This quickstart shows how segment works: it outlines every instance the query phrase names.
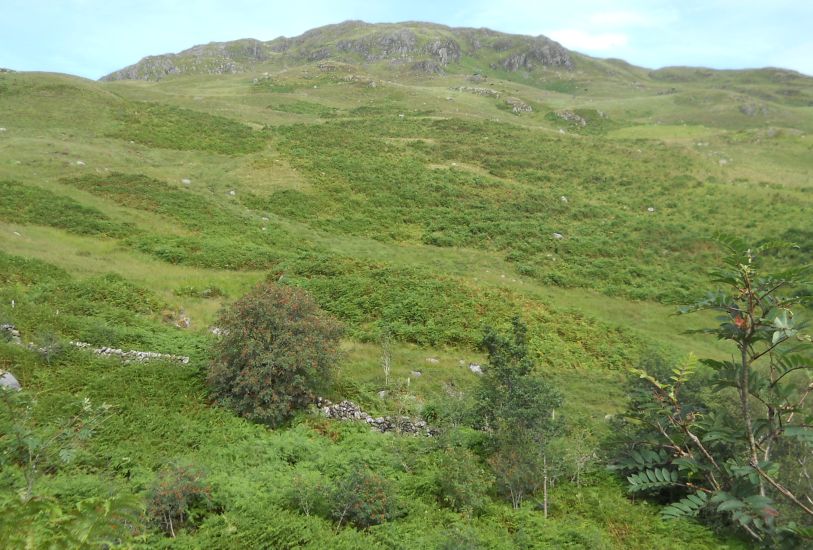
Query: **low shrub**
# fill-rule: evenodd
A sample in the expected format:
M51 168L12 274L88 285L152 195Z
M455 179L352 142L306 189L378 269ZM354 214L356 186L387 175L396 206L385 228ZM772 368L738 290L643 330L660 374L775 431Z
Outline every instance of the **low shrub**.
M342 330L338 322L324 312L304 290L268 283L262 283L222 313L217 325L224 330L224 336L215 343L209 377L209 384L215 397L219 402L247 419L276 427L314 401L317 389L324 389L339 358L339 344Z
M212 490L203 471L195 466L187 465L173 465L160 472L150 491L147 513L152 523L168 535L175 537L178 531L185 528L196 526L212 508Z
M388 480L366 468L356 468L337 482L330 494L330 517L340 525L348 523L360 529L365 529L392 519L398 515L398 508L395 501L392 488Z

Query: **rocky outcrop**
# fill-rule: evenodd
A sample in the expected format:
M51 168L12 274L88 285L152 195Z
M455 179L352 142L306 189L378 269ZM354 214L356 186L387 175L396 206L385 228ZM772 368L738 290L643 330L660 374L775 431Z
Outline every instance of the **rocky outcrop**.
M354 21L313 29L299 36L291 38L282 37L266 42L250 39L196 46L181 52L147 57L140 62L105 76L102 80L136 79L145 80L159 80L168 76L188 73L197 74L225 74L246 72L260 64L276 60L279 68L304 63L316 63L329 59L358 64L359 58L367 63L388 62L391 67L408 69L429 74L441 74L448 66L461 62L463 56L487 56L489 50L503 54L502 58L495 66L511 71L530 70L540 66L573 67L569 52L557 43L547 38L511 35L483 29L452 28L428 23L372 24Z
M322 415L328 418L344 421L353 421L364 422L374 430L384 433L391 432L405 434L433 436L438 435L438 431L428 425L425 421L405 416L384 416L374 417L362 410L358 405L351 401L345 400L335 404L328 400L321 397L317 399L316 405Z
M424 49L426 53L436 59L441 66L445 66L451 63L455 63L459 61L461 57L461 50L459 44L453 40L449 39L447 40L435 40L426 45Z
M160 80L167 76L186 73L203 74L230 74L242 72L251 66L268 59L272 53L266 43L251 38L237 41L194 46L177 54L168 54L146 57L137 63L114 72L101 78L102 81L125 80Z
M558 43L541 36L534 39L521 50L505 57L494 66L513 72L521 70L532 71L537 65L548 66L556 66L570 69L574 66L569 52Z
M762 104L758 105L754 104L744 104L739 106L739 111L743 114L747 116L752 117L759 115L763 116L767 115L769 111L767 107Z

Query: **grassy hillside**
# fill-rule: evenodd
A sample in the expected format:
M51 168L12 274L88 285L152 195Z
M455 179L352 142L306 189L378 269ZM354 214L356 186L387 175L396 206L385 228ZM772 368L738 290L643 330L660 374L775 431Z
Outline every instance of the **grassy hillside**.
M144 518L132 526L128 542L134 546L194 548L713 548L746 546L722 525L716 532L697 523L661 521L655 505L628 500L621 482L605 470L612 416L625 408L628 367L651 355L719 357L730 351L713 340L685 333L710 321L704 317L675 317L675 307L709 288L706 271L720 255L708 236L719 230L754 241L787 237L801 245L793 261L810 262L813 204L813 84L809 78L782 70L731 72L676 68L651 72L616 61L571 55L572 66L511 71L499 61L524 49L523 41L499 44L500 36L469 33L464 40L483 39L476 56L469 46L441 72L406 70L356 49L340 59L307 58L316 43L335 49L343 39L369 43L371 34L394 29L351 25L289 40L287 56L248 41L228 46L241 64L239 74L205 74L210 66L154 81L119 80L100 83L45 73L0 73L0 235L0 323L13 323L35 348L62 342L51 355L0 341L0 369L11 371L37 399L28 421L43 430L68 416L73 398L113 405L109 417L67 462L52 456L34 492L59 508L64 519L82 499L133 495L143 503L165 464L192 464L206 472L212 504L178 538L167 538ZM530 348L541 372L564 392L567 429L560 441L549 519L530 504L516 511L492 492L479 515L450 511L435 495L450 442L372 433L365 427L302 414L291 426L273 431L254 425L210 404L204 378L217 312L265 278L304 288L346 325L345 355L329 398L352 399L374 414L422 415L469 395L478 379L467 366L485 360L478 346L485 325L506 329L516 313L529 323ZM364 531L301 512L290 497L304 478L339 479L361 462L390 483L399 507L398 517ZM125 364L73 348L67 341L191 356L190 363ZM13 510L24 473L2 458L0 507ZM383 332L393 336L393 382L387 387L379 364ZM420 49L441 35L462 41L458 30L414 26ZM7 520L42 527L49 511L25 510ZM516 98L533 110L514 114L507 98Z

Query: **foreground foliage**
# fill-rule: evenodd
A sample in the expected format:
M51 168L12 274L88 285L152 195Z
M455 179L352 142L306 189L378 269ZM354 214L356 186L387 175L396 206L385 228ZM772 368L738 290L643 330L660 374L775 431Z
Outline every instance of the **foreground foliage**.
M631 452L618 464L627 474L630 492L657 494L670 503L662 512L665 518L717 514L732 521L755 539L764 542L813 537L813 492L799 481L809 477L805 457L811 453L813 412L806 400L813 388L809 373L813 371L811 337L803 332L806 325L791 310L802 299L791 293L808 269L802 268L767 273L761 266L767 252L787 246L777 242L751 247L734 238L722 238L726 253L724 267L713 271L714 281L725 286L683 312L711 309L721 314L718 328L703 331L731 343L736 350L730 361L705 360L701 363L712 370L704 376L703 382L713 387L716 395L704 397L697 391L700 364L691 356L673 368L671 374L644 369L631 371L645 382L635 394L628 416L634 427Z

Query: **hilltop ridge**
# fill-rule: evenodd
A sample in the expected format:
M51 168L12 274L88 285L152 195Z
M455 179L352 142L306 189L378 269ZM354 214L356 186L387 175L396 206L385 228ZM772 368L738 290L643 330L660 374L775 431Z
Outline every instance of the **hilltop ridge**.
M100 80L157 80L170 75L189 74L231 74L244 72L263 66L270 67L329 59L351 63L378 64L392 68L405 68L419 73L440 74L450 66L460 66L464 61L514 72L522 70L531 71L538 67L556 67L569 70L574 67L573 54L558 43L544 36L537 37L508 34L487 29L459 28L419 22L372 24L359 21L347 21L342 23L315 28L295 37L280 37L265 42L250 38L195 46L181 52L146 57L139 62L105 76Z

